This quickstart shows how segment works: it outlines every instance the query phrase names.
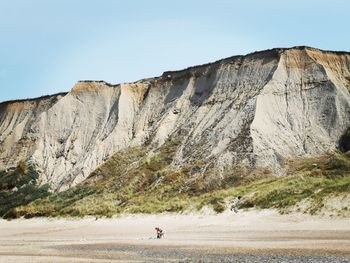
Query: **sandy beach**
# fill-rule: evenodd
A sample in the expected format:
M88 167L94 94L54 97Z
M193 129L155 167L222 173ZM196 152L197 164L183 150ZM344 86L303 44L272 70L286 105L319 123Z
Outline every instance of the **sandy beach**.
M300 214L280 215L272 210L240 212L236 214L228 211L218 215L208 212L195 214L132 215L109 219L86 218L82 219L49 219L45 218L27 219L21 219L10 221L0 220L0 262L350 262L350 224L348 219L334 218L324 218ZM166 238L159 240L155 239L155 229L156 225L166 230Z

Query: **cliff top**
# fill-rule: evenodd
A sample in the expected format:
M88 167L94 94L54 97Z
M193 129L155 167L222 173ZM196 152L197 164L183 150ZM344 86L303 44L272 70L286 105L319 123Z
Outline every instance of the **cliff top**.
M196 69L200 69L205 67L238 61L240 59L259 56L264 56L277 55L288 50L303 50L305 49L322 52L323 53L330 53L338 55L349 55L350 52L346 51L338 51L324 50L307 46L296 46L288 48L276 48L252 52L245 55L237 55L221 59L211 62L199 65L192 66L184 69L176 70L172 70L163 72L163 74L158 77L154 77L141 79L130 83L135 83L145 81L160 79L176 73L185 73ZM0 102L0 106L14 103L23 102L40 101L51 97L58 96L65 96L68 92L61 92L52 95L40 96L41 97L23 99L13 100L6 101ZM76 84L90 83L88 84L95 83L105 85L109 87L116 87L121 84L114 84L107 82L103 80L79 80Z

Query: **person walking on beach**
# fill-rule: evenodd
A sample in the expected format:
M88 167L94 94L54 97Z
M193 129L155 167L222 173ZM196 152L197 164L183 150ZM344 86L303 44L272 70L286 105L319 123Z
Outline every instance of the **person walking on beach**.
M239 205L240 205L242 200L242 196L238 196L238 197L230 201L230 210L235 212L236 214L238 211Z

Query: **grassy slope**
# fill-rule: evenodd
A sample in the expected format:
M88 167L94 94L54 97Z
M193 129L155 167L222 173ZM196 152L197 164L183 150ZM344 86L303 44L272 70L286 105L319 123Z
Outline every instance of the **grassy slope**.
M157 213L167 211L177 212L182 211L198 210L207 205L212 206L216 212L222 212L226 207L226 201L233 196L244 195L243 207L270 208L276 208L283 212L303 200L309 200L308 204L304 211L311 213L317 213L322 207L325 199L331 196L350 193L350 156L346 154L334 154L311 159L297 160L289 164L289 175L281 178L272 177L267 171L254 180L257 170L251 171L238 167L229 172L220 180L215 179L218 174L209 169L202 175L196 176L190 175L203 163L195 163L177 170L170 166L177 148L177 143L169 141L155 153L147 156L148 148L133 148L120 152L100 167L83 183L66 191L43 198L38 199L26 205L12 209L12 215L29 217L36 216L83 216L87 215L102 216L110 216L122 213ZM243 176L247 180L240 180ZM346 207L342 209L350 209Z
M49 189L48 185L40 186L36 186L36 181L38 177L38 173L36 172L34 167L26 165L24 162L20 162L18 166L14 169L10 171L0 171L0 217L15 217L13 208L23 205L29 204L31 202L39 198L43 198L49 195L48 189Z

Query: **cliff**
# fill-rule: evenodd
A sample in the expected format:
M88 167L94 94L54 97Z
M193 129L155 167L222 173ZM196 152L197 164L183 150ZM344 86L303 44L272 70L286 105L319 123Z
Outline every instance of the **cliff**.
M247 167L264 168L281 175L286 161L298 157L309 157L336 150L340 136L346 131L350 124L350 53L325 51L307 47L298 47L287 49L274 49L225 59L215 62L178 71L165 72L162 76L124 84L112 85L102 81L79 81L70 92L36 99L0 103L0 168L14 167L20 160L26 160L36 165L40 174L39 178L40 184L49 183L54 190L64 190L84 180L101 164L118 151L132 146L147 145L155 150L170 138L179 140L180 144L171 166L175 168L201 160L205 165L199 167L197 173L203 173L209 166L216 170L218 178L231 168L238 165Z

